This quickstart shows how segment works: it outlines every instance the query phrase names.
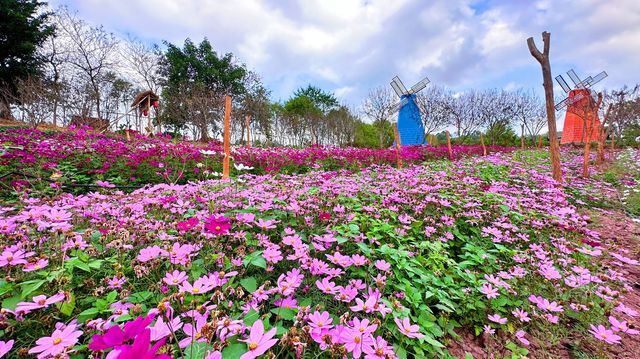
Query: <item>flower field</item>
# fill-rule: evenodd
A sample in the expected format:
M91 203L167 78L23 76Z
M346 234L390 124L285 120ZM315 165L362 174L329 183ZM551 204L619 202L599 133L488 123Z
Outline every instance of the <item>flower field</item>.
M451 357L450 348L466 336L483 338L487 355L498 357L554 357L555 348L569 341L593 357L611 356L610 347L638 339L634 322L639 308L626 297L636 289L629 273L637 276L637 249L610 245L591 225L586 210L611 211L618 188L596 171L589 181L572 175L581 165L580 154L563 153L568 186L559 186L549 177L546 154L538 151L503 152L484 157L462 157L456 161L421 161L445 156L437 149L408 149L402 154L410 165L400 171L383 164L394 162L393 151L315 148L302 150L238 150L234 161L260 170L228 181L213 179L176 184L169 180L184 163L183 178L196 180L185 173L212 168L220 150L156 139L146 146L140 140L131 144L78 131L72 134L37 134L39 141L29 141L33 134L16 131L2 133L2 141L12 147L1 157L4 168L45 173L83 168L80 161L85 158L87 182L127 183L126 177L149 175L161 182L127 193L111 188L98 188L86 193L60 193L53 197L24 195L0 208L0 266L5 274L0 283L0 357L143 358L404 358ZM333 155L357 167L360 171L334 170ZM288 166L309 166L303 173L282 170ZM625 174L638 180L640 172ZM94 169L102 161L104 172Z
M79 128L68 132L45 132L29 129L7 129L0 132L0 141L5 148L0 147L0 176L9 173L13 174L0 179L4 189L35 190L48 195L55 194L59 188L76 193L87 192L93 185L107 182L116 186L141 187L146 184L169 183L182 183L219 177L222 170L223 149L221 143L197 144L160 137L150 138L134 134L129 142L122 136L108 136ZM341 169L353 171L372 165L396 164L396 152L392 149L347 148L314 146L300 149L284 147L266 148L251 148L239 147L234 149L232 157L235 164L252 168L248 171L254 174L277 173L294 174L307 172L311 170L336 170ZM448 157L447 146L405 146L400 154L404 163L416 163ZM479 145L453 146L453 156L457 158L481 155L483 151ZM504 152L514 150L508 147L488 146L488 152ZM239 166L240 170L232 169L235 174L247 172ZM50 181L37 181L40 177Z

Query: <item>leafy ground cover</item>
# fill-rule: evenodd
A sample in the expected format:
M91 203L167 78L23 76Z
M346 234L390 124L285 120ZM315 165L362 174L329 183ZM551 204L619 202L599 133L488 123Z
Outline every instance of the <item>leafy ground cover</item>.
M242 175L231 181L210 180L183 184L164 183L126 193L110 189L79 195L63 194L53 199L24 196L16 205L0 209L1 266L6 276L0 283L2 305L0 354L83 357L177 357L194 358L315 357L393 358L450 356L449 351L467 335L485 337L487 355L519 357L531 352L553 357L556 345L577 338L581 352L595 357L608 356L609 348L636 335L637 306L624 298L635 289L627 271L638 266L637 249L609 246L591 226L582 208L615 209L615 187L598 177L587 181L571 175L582 163L578 154L565 153L567 187L559 187L549 176L544 152L525 151L455 161L436 161L399 170L374 164L355 173L347 171L319 171L290 175Z
M136 187L159 183L182 183L219 177L222 170L223 149L220 143L198 144L159 137L151 138L135 134L130 142L121 136L109 136L82 129L46 132L30 129L12 128L0 132L0 141L4 146L0 148L0 185L5 193L25 190L36 191L42 195L55 195L61 190L84 194L96 184ZM247 171L254 174L277 173L294 174L317 170L329 171L343 169L354 171L370 165L396 164L396 152L392 149L373 149L314 146L302 149L285 147L273 148L235 148L232 158L238 169L233 168L233 175ZM405 163L416 163L449 157L446 146L405 146L400 154ZM481 146L453 146L454 158L481 155ZM509 151L514 149L489 145L488 152Z

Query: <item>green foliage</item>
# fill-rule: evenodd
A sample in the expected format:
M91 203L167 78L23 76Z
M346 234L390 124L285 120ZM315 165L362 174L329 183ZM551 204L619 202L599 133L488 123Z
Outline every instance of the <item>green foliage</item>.
M319 88L311 85L309 85L305 88L300 88L294 92L294 98L299 97L306 97L311 100L312 103L325 114L330 110L335 109L338 105L338 101L335 97L333 93L326 92Z
M375 148L379 147L379 128L372 124L368 124L363 122L358 122L356 125L354 143L354 147L371 148Z
M37 48L50 36L54 34L54 27L46 23L50 14L39 10L45 3L34 0L0 0L0 91L0 108L0 117L8 117L7 112L10 101L4 91L11 93L15 92L17 80L39 74L42 59L37 55Z
M509 124L501 121L497 121L494 125L487 129L486 138L487 144L493 145L504 146L513 146L518 145L519 138Z

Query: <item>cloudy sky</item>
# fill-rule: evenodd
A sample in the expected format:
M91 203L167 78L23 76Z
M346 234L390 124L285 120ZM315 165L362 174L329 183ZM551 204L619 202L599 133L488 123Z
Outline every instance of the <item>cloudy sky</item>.
M541 31L551 31L551 55L553 76L574 68L582 78L606 70L610 76L595 87L601 89L640 82L640 0L586 0L582 1L548 0L531 1L437 0L235 0L53 0L51 6L65 5L79 12L80 17L122 36L130 34L152 43L159 43L163 40L182 45L187 36L197 42L207 37L219 53L232 52L250 68L260 74L275 100L288 98L296 88L312 84L333 92L346 104L359 105L371 87L386 85L397 73L408 87L426 75L435 83L460 91L470 88L533 88L541 93L541 69L527 50L526 37L533 36L542 49Z

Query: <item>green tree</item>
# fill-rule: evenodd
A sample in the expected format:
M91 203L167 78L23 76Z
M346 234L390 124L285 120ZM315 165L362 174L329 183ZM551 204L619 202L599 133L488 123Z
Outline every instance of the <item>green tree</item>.
M369 148L375 148L379 147L378 127L374 125L358 121L355 128L355 136L353 145L356 147Z
M0 117L11 118L11 112L10 107L16 91L16 85L19 80L23 80L31 76L38 76L43 60L37 53L38 49L46 39L54 33L54 27L47 24L49 13L42 13L37 10L45 4L34 0L0 0Z
M292 133L298 140L299 144L303 144L307 130L310 130L311 140L313 144L317 143L317 130L318 124L321 119L323 114L320 108L318 108L312 99L304 95L296 95L287 101L283 107L283 113L289 121L289 125Z
M192 122L200 128L202 140L208 140L209 126L215 117L215 113L219 113L222 107L224 95L239 96L245 92L245 86L244 79L247 73L245 66L236 62L233 54L229 53L219 56L214 50L209 41L205 38L198 46L189 39L186 40L182 49L168 42L164 43L167 48L160 62L160 73L163 77L163 96L165 103L163 117L167 122L177 128L182 128L188 123ZM202 99L216 99L208 102L203 103Z
M304 96L310 99L317 108L321 110L323 114L327 114L331 110L337 108L339 104L336 98L333 93L326 92L319 88L311 85L309 85L305 88L300 88L294 92L294 97Z
M514 130L506 123L502 121L499 121L494 123L491 127L487 129L486 137L491 145L506 146L513 146L518 144L518 137Z

